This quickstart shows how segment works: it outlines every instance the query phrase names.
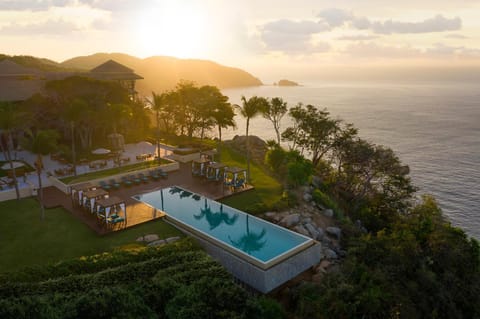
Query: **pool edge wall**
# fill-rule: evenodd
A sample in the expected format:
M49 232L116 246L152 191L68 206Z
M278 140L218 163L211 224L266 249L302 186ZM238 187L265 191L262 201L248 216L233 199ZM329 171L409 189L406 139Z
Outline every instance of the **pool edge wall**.
M271 267L264 270L226 250L223 248L191 232L177 224L173 223L167 219L166 221L178 228L183 232L195 238L207 252L211 256L215 259L231 273L235 277L241 281L262 293L267 293L278 287L288 281L315 265L319 263L322 257L322 248L320 243L316 242L312 245L302 250Z

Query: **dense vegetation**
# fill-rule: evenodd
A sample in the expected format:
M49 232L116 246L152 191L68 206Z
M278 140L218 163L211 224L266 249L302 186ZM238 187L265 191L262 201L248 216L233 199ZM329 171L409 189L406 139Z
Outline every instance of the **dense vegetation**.
M234 283L231 276L217 263L187 240L159 248L155 248L118 252L65 261L55 265L34 268L0 277L0 318L171 318L282 318L281 308L272 300L251 298L248 293Z
M270 143L271 148L266 157L266 162L289 187L305 184L313 169L314 200L320 205L334 210L344 229L343 245L349 250L339 270L328 274L319 284L308 283L299 286L290 294L291 310L299 318L480 318L480 251L478 241L468 238L462 230L451 226L443 217L434 199L426 195L419 200L408 175L410 169L403 165L391 149L370 143L360 138L354 126L331 117L327 110L321 110L311 105L306 106L299 104L288 111L294 123L283 132L282 139L289 142L290 150L284 150L278 144Z

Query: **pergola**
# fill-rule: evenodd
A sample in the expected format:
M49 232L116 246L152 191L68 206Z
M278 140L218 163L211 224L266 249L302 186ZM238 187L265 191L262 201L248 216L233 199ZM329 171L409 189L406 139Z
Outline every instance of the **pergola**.
M210 162L206 167L206 174L207 180L212 181L219 181L223 180L224 176L221 171L226 169L226 165L222 163L218 162Z
M243 172L243 180L246 181L246 169L237 167L226 167L224 171L224 181L228 181L227 180L230 175L230 179L232 183L238 183L236 182L240 179L239 177Z
M95 202L98 200L103 199L108 197L109 193L103 189L102 188L98 188L98 189L87 191L84 193L83 200L83 207L86 208L90 209L90 213L94 213L95 209Z
M206 170L206 164L210 163L211 162L207 159L205 158L201 158L192 161L192 175L195 176L205 176Z
M84 193L88 191L95 190L96 186L88 182L84 183L78 184L71 186L71 196L72 204L75 208L76 207L82 206Z
M95 202L97 214L103 219L105 219L105 223L114 222L118 221L118 218L115 219L109 218L112 213L116 215L120 212L123 212L124 220L126 224L127 218L126 204L124 200L116 196L112 196L112 197L100 199ZM103 212L104 214L100 213Z

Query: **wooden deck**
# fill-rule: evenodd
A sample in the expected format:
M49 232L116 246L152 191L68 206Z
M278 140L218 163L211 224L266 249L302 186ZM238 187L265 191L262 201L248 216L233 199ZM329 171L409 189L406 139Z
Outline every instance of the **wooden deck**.
M183 164L181 162L179 170L169 173L168 179L161 179L157 181L150 180L148 183L126 187L122 186L119 190L109 190L110 195L122 198L126 203L127 217L126 228L157 219L162 218L164 214L132 198L132 196L176 185L215 200L217 200L253 189L253 186L249 185L233 193L230 189L225 188L222 183L218 183L210 182L204 179L192 177L191 172L191 167L189 163ZM52 186L44 189L44 204L46 208L63 207L71 213L76 218L83 222L98 234L105 234L111 232L111 229L107 229L100 223L95 216L81 208L73 207L71 197ZM124 228L116 227L113 231L119 230Z

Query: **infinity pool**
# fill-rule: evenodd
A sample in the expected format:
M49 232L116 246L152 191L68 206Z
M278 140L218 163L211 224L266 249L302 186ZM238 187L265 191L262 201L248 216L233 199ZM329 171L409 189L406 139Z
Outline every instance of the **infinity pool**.
M152 192L134 196L134 198L156 209L163 211L174 223L192 233L210 241L264 269L268 268L313 244L313 240L309 238L210 199L177 186L173 186Z

